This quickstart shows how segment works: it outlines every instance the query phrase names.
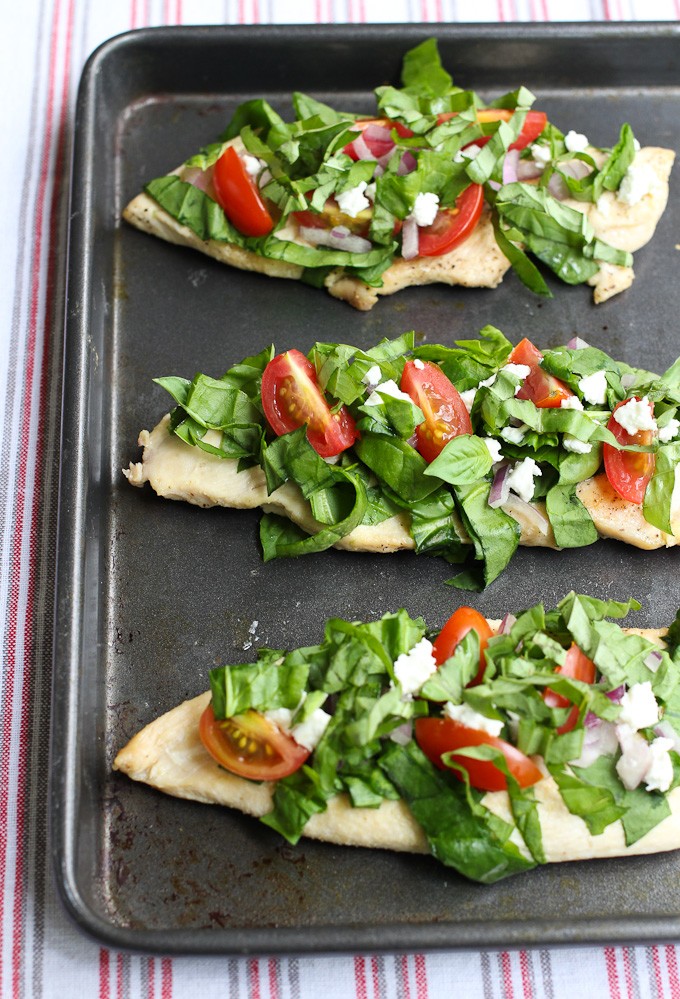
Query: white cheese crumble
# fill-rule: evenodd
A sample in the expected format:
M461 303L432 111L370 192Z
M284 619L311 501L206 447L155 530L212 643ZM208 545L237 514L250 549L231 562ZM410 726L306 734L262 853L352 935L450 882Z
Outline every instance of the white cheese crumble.
M347 190L337 195L336 198L340 211L352 218L356 218L360 212L370 207L370 202L364 193L367 187L367 182L362 181L355 187Z
M468 728L478 731L483 731L492 736L499 736L503 727L503 721L490 718L479 713L473 709L467 704L455 705L451 702L446 702L443 709L443 714L452 720L458 722Z
M584 454L590 453L592 449L592 444L589 442L584 442L570 434L566 433L563 436L563 445L566 450L573 453Z
M404 696L409 697L418 691L426 681L437 669L437 664L432 653L433 645L427 638L422 638L409 652L400 654L394 664L394 670L395 676L401 687Z
M574 130L570 130L565 136L564 140L566 149L573 153L585 151L589 145L589 140L584 134L575 132Z
M460 393L461 397L466 408L469 414L471 412L477 392L477 388L471 388L473 389L466 390Z
M535 460L530 457L526 457L521 461L516 463L512 468L508 475L507 480L510 490L516 493L524 502L529 502L533 497L535 485L534 478L543 474Z
M623 405L618 407L613 415L616 422L632 436L640 431L651 430L656 430L657 425L648 399L645 395L642 400L632 398Z
M502 453L501 446L498 441L493 438L487 437L481 438L487 447L493 463L500 461L502 457Z
M284 731L289 733L293 715L293 711L286 708L278 708L274 709L270 709L264 712L264 717L275 724Z
M439 196L431 192L421 192L416 197L413 209L409 216L415 220L417 226L428 226L433 223L437 214L439 207Z
M496 372L490 376L486 379L479 382L478 389L484 387L491 387L495 383L497 376Z
M331 715L326 712L321 708L316 708L306 720L291 729L291 734L297 743L307 749L311 752L318 744L325 731L331 719Z
M241 156L241 159L248 175L254 177L257 175L265 164L263 161L256 157L246 153Z
M549 145L536 144L532 145L530 150L533 161L539 168L544 169L551 161L551 149Z
M453 160L455 163L459 163L466 159L474 159L481 151L482 147L481 147L474 143L469 145L465 148L458 151L454 156Z
M518 445L522 443L527 429L526 424L519 427L505 427L500 430L500 436L509 443Z
M667 443L676 437L680 429L680 420L672 417L664 427L659 428L658 438L661 443Z
M421 359L416 358L413 362L415 368L419 370L423 370L425 366L423 361L419 360Z
M366 405L373 406L381 405L383 401L379 393L385 394L397 399L402 399L411 402L410 396L406 393L402 392L392 378L379 384L376 387L366 400Z
M363 384L367 386L372 385L377 385L382 377L382 373L379 365L376 364L370 367L362 379Z
M650 751L651 762L644 775L645 785L647 791L657 790L663 792L668 791L673 779L673 767L669 752L673 747L673 740L665 737L658 737L653 740L649 747Z
M651 681L644 682L632 685L623 695L620 702L621 712L617 721L627 725L634 731L652 726L659 721L659 707L652 690Z
M530 366L522 364L508 363L503 366L502 370L514 375L521 379L525 379L531 371Z
M607 382L605 371L599 370L590 375L581 378L578 383L579 388L587 402L593 405L602 405L606 402Z
M617 193L618 200L631 207L637 204L647 195L651 193L656 182L655 172L646 164L638 164L634 161L629 167L621 183Z
M560 401L560 408L565 409L570 409L579 411L583 411L584 407L580 399L576 395L572 395Z

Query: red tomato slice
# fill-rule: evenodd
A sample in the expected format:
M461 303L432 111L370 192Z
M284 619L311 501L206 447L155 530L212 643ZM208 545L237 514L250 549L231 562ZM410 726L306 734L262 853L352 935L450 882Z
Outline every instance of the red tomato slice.
M612 445L603 443L603 455L606 475L611 486L623 499L636 504L642 504L646 489L655 469L655 457L654 453L620 451ZM606 426L614 435L618 442L623 445L649 445L653 442L654 432L650 430L639 431L631 436L615 419L613 413L630 400L624 400L616 406ZM650 401L649 406L653 413L653 406Z
M292 737L258 712L251 710L225 720L216 720L212 705L208 705L201 717L199 725L199 735L204 746L217 763L236 775L254 780L278 780L298 770L310 755L309 751L297 743Z
M248 173L241 159L233 146L229 146L214 164L213 182L218 202L231 222L243 235L256 237L265 235L271 231L274 223L270 214L254 182Z
M508 742L483 731L469 728L449 718L428 717L415 719L416 740L421 749L434 765L441 769L448 769L441 759L444 753L475 746L489 745L503 753L510 773L523 789L542 779L543 775L530 758ZM507 778L492 761L474 760L464 756L454 756L455 761L467 771L471 786L484 791L507 790ZM451 771L458 776L457 771Z
M483 186L476 184L470 184L457 199L454 207L440 209L431 226L419 227L418 256L436 256L448 252L461 243L475 230L481 216L484 200Z
M521 131L518 137L508 148L522 150L539 136L547 124L547 116L544 112L536 111L528 111ZM508 121L514 112L509 109L493 109L481 109L477 111L477 120L481 123L487 123L500 120ZM438 115L438 125L454 116L457 112L448 112ZM474 140L474 144L481 147L489 141L490 136L484 136Z
M543 370L539 365L544 355L525 337L512 351L508 359L508 363L521 364L531 367L531 371L522 384L516 398L532 401L539 408L559 408L563 400L573 397L574 393L559 379Z
M595 665L582 651L576 644L572 643L567 653L564 665L555 669L557 674L591 684L595 682L596 670ZM570 702L567 698L546 687L543 695L544 701L550 707L558 707L563 708L568 706ZM579 708L575 705L565 721L557 730L557 734L563 734L572 730L578 721Z
M438 666L442 665L453 653L456 647L470 630L476 630L480 640L480 663L478 672L468 686L474 686L482 682L486 666L484 651L493 632L485 618L476 610L468 606L464 606L457 609L451 616L443 627L433 645L433 655Z
M459 392L437 364L430 362L419 362L407 361L404 367L400 384L401 388L423 412L426 421L416 428L417 450L430 463L442 450L448 441L462 434L472 434L472 427L469 415Z
M362 132L374 125L390 130L395 130L400 137L412 137L413 133L409 128L401 123L385 118L369 118L356 120L353 124L351 130ZM381 138L372 136L368 138L364 137L368 148L376 160L391 152L394 143L390 137ZM343 152L356 161L360 158L355 151L353 141L344 147Z
M271 427L278 436L288 433L306 424L308 441L323 458L333 456L349 448L359 436L353 418L345 406L333 413L318 384L314 366L300 351L290 350L273 358L264 370L261 391L264 414Z

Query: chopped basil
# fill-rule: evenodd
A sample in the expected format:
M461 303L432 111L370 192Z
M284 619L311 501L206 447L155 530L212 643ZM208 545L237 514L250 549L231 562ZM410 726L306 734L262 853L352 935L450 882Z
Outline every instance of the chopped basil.
M486 669L481 683L469 687L479 668L479 637L474 629L467 633L448 660L411 694L404 696L394 663L430 634L424 621L402 610L369 623L328 620L321 643L287 652L260 648L255 664L217 667L211 670L212 707L218 720L250 711L290 710L292 727L322 705L330 715L327 727L303 767L276 783L271 811L261 820L296 844L311 816L325 810L330 797L346 792L353 807L377 809L385 801L402 798L421 827L434 857L464 876L488 884L547 860L534 785L521 788L497 741L442 751L443 770L436 768L420 747L412 724L425 717L439 718L443 703L467 707L501 723L501 739L516 746L522 753L542 756L566 809L583 821L594 838L620 820L628 846L636 842L670 814L667 792L645 789L644 780L633 790L626 790L616 769L622 753L617 741L586 766L580 762L587 716L614 723L622 710L619 702L606 696L623 682L630 686L649 679L665 724L680 727L680 663L665 651L656 673L643 664L655 645L605 618L620 618L639 603L600 600L571 592L550 612L538 605L519 613L510 631L490 638L485 653ZM491 810L484 791L476 789L475 767L494 767L506 780L510 820L501 819ZM562 674L572 641L594 659L596 670L591 683ZM671 751L672 776L668 792L680 784L680 758ZM547 689L566 700L566 706L556 706L544 695ZM675 656L677 623L669 634L669 649ZM655 733L643 729L639 737L651 743Z
M552 158L538 185L515 183L502 186L505 154L516 143L535 98L525 86L485 104L475 92L457 86L441 63L436 41L432 37L404 54L400 86L377 86L375 119L389 129L395 146L391 155L359 160L345 150L357 137L355 112L339 111L305 93L293 93L294 120L288 123L263 99L248 100L237 109L219 140L185 162L184 169L210 171L228 143L237 140L267 168L258 178L262 195L272 203L276 223L270 235L255 237L240 234L216 200L209 183L205 191L174 174L151 180L145 190L170 216L202 239L226 242L272 260L282 260L303 267L302 280L319 287L330 269L340 267L370 286L381 287L383 273L401 253L400 223L413 211L418 194L436 195L440 209L451 208L471 183L484 185L497 243L524 284L540 296L551 294L530 254L568 284L585 283L599 268L599 261L628 266L632 258L597 239L584 215L553 198L547 183L556 171L576 200L596 202L603 191L617 191L635 155L635 141L629 125L623 124L617 145L597 159L590 152L573 154L565 149L562 133L548 121L540 139L550 143ZM373 246L365 252L351 252L301 241L290 233L291 213L303 210L327 214L326 229L348 221L346 214L337 223L337 198L361 184L370 185L371 197L366 224L360 227ZM587 165L589 173L578 181L561 167L574 158ZM465 151L478 142L475 157ZM478 120L478 110L492 111Z

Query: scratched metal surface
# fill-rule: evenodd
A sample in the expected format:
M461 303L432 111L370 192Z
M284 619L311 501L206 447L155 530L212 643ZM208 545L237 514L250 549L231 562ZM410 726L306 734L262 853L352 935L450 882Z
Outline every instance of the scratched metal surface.
M369 111L372 86L397 78L401 54L430 33L424 27L164 29L123 36L97 52L84 77L77 123L67 318L63 466L77 470L62 483L56 636L52 801L54 866L65 906L85 931L116 946L168 952L245 952L363 950L677 938L680 921L680 864L675 855L549 867L487 888L471 884L429 859L307 843L291 848L260 824L237 814L166 797L109 771L114 754L144 723L207 686L207 671L215 663L248 661L247 641L282 648L317 642L328 615L370 619L401 605L439 625L466 596L442 584L452 573L444 562L405 554L387 557L331 552L263 566L257 545L257 513L191 508L128 487L120 470L137 457L136 436L164 413L168 399L151 381L158 374L221 373L232 363L270 343L307 350L316 338L367 345L410 328L438 343L473 334L490 321L516 341L525 335L551 346L578 334L625 360L662 370L676 357L678 206L673 197L652 244L636 256L637 280L630 291L595 309L587 289L553 286L554 300L538 301L511 274L495 292L434 287L404 291L363 314L315 289L231 270L188 250L172 247L119 224L120 210L146 180L171 168L219 133L233 108L248 97L265 96L284 113L293 87L340 106ZM525 83L541 96L539 104L565 131L573 126L604 146L614 143L619 124L628 119L642 143L680 147L680 89L672 71L679 53L677 28L506 27L436 26L444 60L457 82L492 96ZM585 551L521 550L504 576L474 602L491 617L542 599L549 605L572 588L602 597L638 596L645 604L636 624L667 623L679 603L676 552L645 553L604 541Z

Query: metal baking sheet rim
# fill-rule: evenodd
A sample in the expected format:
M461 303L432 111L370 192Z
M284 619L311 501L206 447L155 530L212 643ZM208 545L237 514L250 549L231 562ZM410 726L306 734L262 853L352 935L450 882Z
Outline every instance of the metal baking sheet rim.
M96 359L88 339L88 313L80 305L86 301L92 278L91 241L94 227L92 154L99 103L98 81L101 64L126 48L149 42L161 51L165 40L214 38L217 33L225 44L230 37L299 37L302 31L317 38L370 36L377 31L411 44L442 31L473 38L572 39L673 37L677 42L680 32L668 25L564 25L554 26L403 25L347 27L311 26L256 28L145 29L114 38L93 53L84 71L78 98L73 171L66 316L62 440L53 683L53 714L51 740L50 847L59 895L67 912L85 933L116 948L147 953L200 954L314 953L395 951L580 944L662 942L680 938L680 913L677 919L630 916L578 922L530 919L509 926L507 922L471 921L465 924L328 925L309 928L276 927L215 929L152 929L124 928L100 918L85 899L76 870L74 843L78 819L75 763L80 711L79 691L84 655L80 640L89 597L84 591L86 562L92 556L85 546L87 476L98 456L92 454L93 426L87 423L89 382ZM65 476L64 469L76 469L74 476Z

